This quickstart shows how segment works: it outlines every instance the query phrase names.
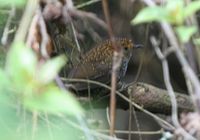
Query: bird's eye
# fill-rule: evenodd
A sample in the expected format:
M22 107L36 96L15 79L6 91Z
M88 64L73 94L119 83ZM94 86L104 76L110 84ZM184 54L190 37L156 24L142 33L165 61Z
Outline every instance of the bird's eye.
M124 48L127 52L128 48L128 47L124 47Z

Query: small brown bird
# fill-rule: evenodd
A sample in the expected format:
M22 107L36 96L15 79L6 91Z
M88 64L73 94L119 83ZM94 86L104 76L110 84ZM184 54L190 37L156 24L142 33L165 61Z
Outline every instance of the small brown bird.
M105 84L109 84L111 77L112 64L113 60L113 55L114 49L110 40L108 40L104 42L93 48L85 54L79 64L74 67L70 72L68 76L68 78L87 79L94 80ZM131 40L127 39L116 39L116 44L123 48L123 56L121 66L118 74L118 78L119 80L123 77L124 77L126 72L129 61L131 57L132 53L133 44ZM87 89L89 84L85 83L77 83L73 85L75 86L75 87L78 91ZM96 85L90 84L90 89L95 88L98 86Z

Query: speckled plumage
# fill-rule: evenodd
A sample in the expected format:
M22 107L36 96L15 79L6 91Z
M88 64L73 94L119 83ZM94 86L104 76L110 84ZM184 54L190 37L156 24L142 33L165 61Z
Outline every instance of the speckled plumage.
M87 79L98 81L107 84L110 82L112 66L113 58L113 53L114 49L113 48L110 40L107 40L93 48L85 54L79 64L74 67L70 72L68 77L70 78ZM128 63L132 54L132 52L133 44L131 40L125 39L116 39L116 43L122 47L124 55L123 56L122 63L120 69L118 79L122 78L125 74L127 69ZM88 88L87 84L79 83L74 84L77 90L81 90L86 89ZM97 87L93 85L89 88L94 88Z

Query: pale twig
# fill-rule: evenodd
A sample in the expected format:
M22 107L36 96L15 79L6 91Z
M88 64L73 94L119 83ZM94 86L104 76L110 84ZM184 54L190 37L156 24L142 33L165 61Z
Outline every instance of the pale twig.
M88 1L84 3L80 4L76 6L75 7L79 9L80 8L82 8L89 5L93 4L97 2L100 2L102 0L92 0Z
M193 94L194 94L195 98L194 105L195 103L196 109L200 114L200 83L197 76L196 76L194 72L188 63L185 57L184 56L183 52L180 50L178 42L174 32L172 28L168 23L164 22L160 24L163 30L171 45L172 46L174 47L175 51L174 51L181 65L185 76L190 80L192 85L194 89L194 93L190 93ZM155 3L151 0L142 0L149 6L155 6Z
M114 136L115 125L116 113L116 88L117 78L118 70L120 67L122 60L123 55L122 48L119 48L116 43L115 41L113 32L111 24L109 8L108 7L108 0L102 0L102 4L105 18L108 26L108 31L111 41L112 45L114 49L113 58L112 72L111 77L111 87L110 102L110 135L113 136Z
M15 35L14 42L22 41L26 41L25 40L27 33L28 29L35 11L37 10L35 9L39 6L38 5L39 0L28 0L27 5L24 12L23 16L20 22L19 27Z
M70 24L71 22L71 25L74 37L75 41L77 47L79 52L81 52L81 48L78 41L75 28L73 22L71 20Z
M49 37L47 31L46 25L43 17L40 10L39 12L38 10L39 17L38 24L40 28L41 38L41 44L40 48L42 57L48 59L49 57L49 55L47 51L47 46L49 41Z
M29 47L31 47L33 42L37 39L35 38L34 34L36 31L39 18L39 15L37 14L36 13L32 19L28 33L27 40L26 41L26 45ZM37 48L39 52L39 44L38 44L36 50Z
M154 37L152 37L150 38L154 48L158 57L162 62L163 71L164 81L169 94L171 100L172 110L172 121L176 128L181 130L183 136L185 136L185 138L194 139L194 137L193 137L182 128L178 120L178 116L177 105L176 97L172 86L170 80L169 70L168 63L166 59L158 46L158 44Z
M9 11L9 15L5 26L4 29L1 40L2 45L6 45L7 44L8 36L10 31L9 30L12 18L14 17L16 9L14 5L12 5L10 10Z
M197 111L200 113L200 83L197 77L192 69L188 63L182 52L179 48L179 45L174 32L173 31L172 27L169 24L165 23L161 23L162 28L170 43L175 49L175 51L174 51L180 63L181 63L184 74L190 81L194 89L195 100L194 103L196 106ZM182 130L181 132L184 137L185 135L185 138L195 139L183 129L180 130ZM155 6L155 2L154 4L152 0L142 0L147 4L150 6Z
M153 45L155 51L158 57L161 61L162 62L163 70L164 81L169 94L171 100L172 110L172 120L174 124L176 127L180 127L180 125L178 121L177 107L177 103L174 91L170 81L169 70L169 68L168 63L166 59L158 46L158 44L155 38L154 37L150 37L151 42Z
M115 133L118 134L133 134L148 135L157 135L155 134L159 135L163 133L164 132L162 128L161 130L155 131L133 131L119 130L115 130ZM96 129L95 131L102 133L109 133L109 130L104 130L106 129L100 130L102 129Z
M48 55L47 49L49 41L49 37L47 31L45 22L40 10L38 9L32 20L28 35L27 40L27 46L31 47L33 43L37 41L37 36L41 35L41 42L37 42L38 46L34 46L32 47L36 47L38 48L33 48L38 51L39 54L39 49L40 49L42 57L48 59L49 57L49 53ZM40 47L39 45L40 43ZM40 28L37 28L38 27Z
M175 129L174 126L173 126L167 122L156 115L150 112L134 102L130 100L123 94L118 91L116 91L116 94L124 100L131 104L138 109L143 112L155 119L161 122L167 126L168 126L169 129L173 130ZM68 79L64 78L60 78L64 81L69 82L77 82L90 83L98 85L107 89L111 90L111 87L107 86L107 85L100 82L95 81L86 79L74 79L76 78L71 79L67 78Z

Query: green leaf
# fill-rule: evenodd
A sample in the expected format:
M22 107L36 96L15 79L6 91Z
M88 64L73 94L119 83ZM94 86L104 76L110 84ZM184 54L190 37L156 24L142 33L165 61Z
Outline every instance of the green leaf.
M167 11L164 8L155 6L153 7L148 7L139 12L139 13L131 22L132 24L136 24L148 22L157 21L163 21L167 19L168 15Z
M168 0L167 3L168 4L164 7L158 6L148 7L141 10L137 16L133 19L131 23L133 24L137 24L142 23L155 21L160 22L168 22L174 24L182 24L184 20L184 1L180 0Z
M37 58L33 51L22 43L15 43L13 45L8 53L6 64L6 71L10 79L14 82L13 85L15 85L23 89L27 84L28 83L34 79L36 66L37 62Z
M193 41L195 45L199 47L200 45L200 38L195 38Z
M26 1L27 0L0 0L0 7L5 7L13 5L18 7L22 7L21 6L25 5Z
M190 16L199 10L200 10L200 1L193 1L191 2L185 7L184 12L184 16L186 19L189 15Z
M183 17L184 11L184 1L182 0L169 0L167 1L166 10L167 12L169 16L168 16L167 20L169 23L178 24L182 24L184 20L184 15Z
M32 111L34 110L41 111L45 111L51 113L56 113L54 114L60 113L64 113L72 115L83 115L83 111L81 107L72 95L68 92L61 91L61 90L56 87L52 87L52 86L48 88L47 89L47 90L40 94L36 94L30 97L30 96L24 99L24 104L26 108Z
M197 27L194 26L190 27L182 26L178 26L180 27L176 27L176 32L181 42L185 43L188 42L192 35L197 32Z
M55 58L54 58L47 61L41 68L38 74L38 77L39 81L45 84L51 82L56 76L64 65L65 65L66 61L66 60L65 56L60 56Z

